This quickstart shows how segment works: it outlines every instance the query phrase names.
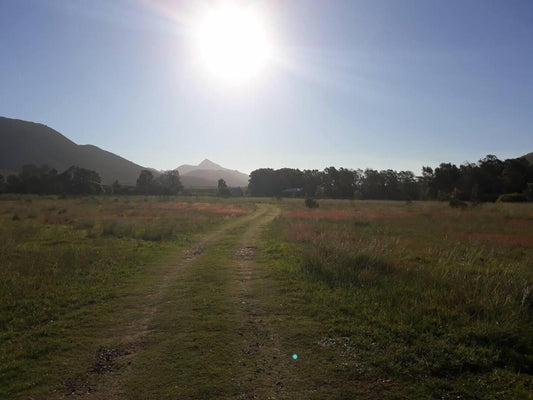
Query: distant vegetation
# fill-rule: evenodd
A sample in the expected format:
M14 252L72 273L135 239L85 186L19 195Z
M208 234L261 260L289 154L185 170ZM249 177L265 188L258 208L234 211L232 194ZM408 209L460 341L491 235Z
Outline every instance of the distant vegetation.
M183 188L180 179L179 172L176 170L166 172L155 178L150 170L142 170L136 185L136 191L141 194L173 195L175 195L181 192Z
M323 170L304 170L285 168L276 170L269 168L257 169L251 173L247 194L256 197L276 197L286 195L310 198L391 200L448 200L453 207L465 207L467 202L520 202L533 200L533 165L525 157L501 161L495 155L488 155L476 163L465 163L458 167L451 163L441 163L438 168L422 167L422 176L416 176L410 171L378 170L369 169L363 170L329 167ZM11 175L5 178L0 174L0 193L65 194L119 194L174 195L184 192L178 169L155 175L151 170L142 170L134 186L126 186L117 181L110 185L103 185L97 172L74 166L61 173L46 166L38 167L30 164L24 166L18 175ZM223 197L236 195L220 177L217 189L205 194L216 194Z
M102 193L102 189L101 178L97 172L74 166L61 173L54 169L51 169L45 165L40 167L30 164L23 167L21 172L17 175L9 175L6 179L0 174L0 192L15 193L54 194L61 194L65 193L74 194L97 194Z
M97 172L74 166L61 173L44 165L40 167L30 164L24 166L18 175L9 175L6 179L0 174L0 193L43 194L132 194L155 195L175 195L181 192L183 188L178 171L174 170L165 172L155 177L150 170L142 170L135 186L123 186L117 180L111 185L103 185Z
M388 200L451 200L455 204L461 201L496 201L499 197L501 201L514 201L532 200L533 192L533 165L525 158L499 160L495 155L488 155L477 163L466 163L458 167L450 163L441 163L438 168L422 167L422 176L416 176L410 171L378 170L369 169L363 170L329 167L321 171L292 169L286 168L277 170L266 168L253 171L250 176L249 194L253 196L277 196L288 188L301 188L300 196L307 197ZM514 193L513 196L499 196Z

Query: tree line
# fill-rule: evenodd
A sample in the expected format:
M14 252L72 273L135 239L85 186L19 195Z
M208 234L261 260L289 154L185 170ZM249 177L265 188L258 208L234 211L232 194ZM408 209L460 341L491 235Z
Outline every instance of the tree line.
M183 190L178 171L167 171L155 177L151 171L142 169L135 186L121 185L117 180L111 185L102 185L101 178L97 172L76 166L72 166L60 174L56 169L50 168L46 165L38 166L29 164L23 166L20 173L6 176L0 175L0 193L63 194L131 194L154 195L176 195Z
M331 198L390 200L455 200L476 202L483 201L496 201L501 195L513 193L514 197L505 197L519 201L532 200L533 186L533 165L523 158L500 160L495 155L488 155L476 163L465 163L459 166L449 163L442 163L434 169L425 165L422 169L422 176L416 176L410 171L380 170L368 169L364 170L329 167L322 170L303 170L287 168L278 169L264 168L253 171L250 176L248 191L251 196L279 196L287 192L310 198L316 197ZM299 188L297 192L287 190L292 188Z
M422 167L422 176L416 176L410 171L381 170L367 169L366 170L329 167L322 170L303 170L288 168L277 169L267 168L257 169L251 173L247 194L260 197L276 197L284 194L312 198L366 199L385 200L450 200L480 202L501 199L520 201L533 200L533 165L523 158L500 160L495 155L488 155L476 163L465 163L459 166L449 163L442 163L434 169L426 166ZM30 164L24 166L18 175L0 176L0 193L69 194L131 194L154 195L175 195L183 192L183 187L177 170L165 172L156 176L149 170L141 170L135 186L121 185L117 180L111 185L103 185L99 173L73 165L62 173L45 165L40 167ZM218 183L217 195L226 197L232 194L222 178Z

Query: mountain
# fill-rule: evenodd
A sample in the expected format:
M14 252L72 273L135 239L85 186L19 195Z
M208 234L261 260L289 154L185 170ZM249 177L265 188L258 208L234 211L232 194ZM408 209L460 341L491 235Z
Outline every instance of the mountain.
M226 170L226 169L219 165L210 161L210 160L206 159L203 161L198 165L197 166L185 164L180 166L176 168L180 174L180 176L184 175L192 171L197 170Z
M231 170L223 167L207 159L206 159L196 166L192 165L182 165L176 168L180 174L181 181L185 187L206 188L213 187L217 187L219 179L224 179L229 187L244 187L248 185L249 176L236 170Z
M61 172L73 165L92 170L98 172L104 184L110 184L117 179L121 184L134 185L143 167L112 153L91 145L78 145L50 127L42 124L19 120L0 117L0 170L17 172L26 164L34 164L39 166L45 164Z
M530 164L533 164L533 152L529 153L523 156L519 157L520 158L524 158L528 160Z

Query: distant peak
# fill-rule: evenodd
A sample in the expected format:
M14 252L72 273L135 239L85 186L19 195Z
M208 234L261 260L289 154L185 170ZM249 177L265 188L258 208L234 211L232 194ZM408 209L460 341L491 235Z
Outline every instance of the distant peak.
M208 159L204 159L198 166L199 168L206 169L221 169L223 168L219 165L215 163L214 163Z

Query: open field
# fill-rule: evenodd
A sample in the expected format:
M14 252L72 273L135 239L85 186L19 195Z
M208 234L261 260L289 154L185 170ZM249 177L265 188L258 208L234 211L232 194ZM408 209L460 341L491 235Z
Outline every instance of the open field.
M88 197L64 199L53 197L0 197L0 399L39 399L81 397L104 399L458 399L533 399L533 207L529 204L485 204L462 211L449 208L445 203L424 202L320 201L320 209L306 209L303 200L228 199L171 197Z

